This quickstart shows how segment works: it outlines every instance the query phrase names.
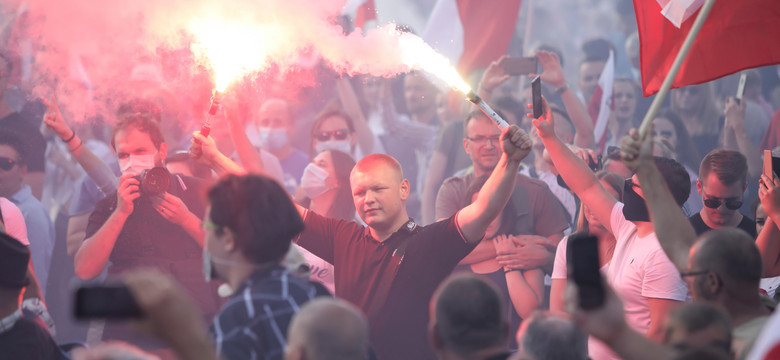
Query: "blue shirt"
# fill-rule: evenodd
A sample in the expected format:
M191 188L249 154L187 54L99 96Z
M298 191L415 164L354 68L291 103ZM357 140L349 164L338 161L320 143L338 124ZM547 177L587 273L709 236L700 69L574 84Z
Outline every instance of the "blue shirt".
M294 194L297 189L305 168L309 162L309 157L303 152L297 149L293 149L291 153L284 159L279 159L284 174L284 183L283 185L290 194Z
M227 360L250 359L283 359L287 332L291 319L299 310L302 305L317 296L328 295L325 288L293 275L286 269L280 266L256 272L237 289L215 318L209 332L221 357Z
M21 211L27 227L28 237L35 274L40 284L40 289L42 293L45 291L47 282L50 264L55 243L54 231L53 224L47 212L41 204L32 194L29 186L25 185L16 193L9 198Z

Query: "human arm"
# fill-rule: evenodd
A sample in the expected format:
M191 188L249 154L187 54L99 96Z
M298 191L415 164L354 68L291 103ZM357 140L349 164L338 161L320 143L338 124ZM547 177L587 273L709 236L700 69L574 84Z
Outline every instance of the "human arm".
M152 205L157 212L164 218L170 222L179 226L202 247L204 246L204 237L200 219L196 215L192 213L180 198L166 192L164 194L157 196L152 199Z
M238 156L247 173L266 174L266 172L262 157L255 147L252 145L240 120L240 111L232 104L223 104L223 112L228 122L229 132ZM224 154L217 155L213 150L219 150L209 148L204 151L205 158L209 158L208 162L217 162L222 165L216 165L225 169L222 170L232 173L238 173L237 165L230 164L222 158ZM202 146L203 148L210 147L210 143Z
M443 180L445 174L447 159L447 155L437 150L433 152L428 170L423 187L422 198L422 215L424 224L434 223L435 217L436 197L440 186Z
M546 51L537 51L536 57L544 70L541 76L541 80L551 85L557 89L564 89L559 91L566 110L575 128L574 145L584 148L595 148L594 126L592 119L588 114L586 108L572 89L568 88L557 54Z
M127 219L132 213L134 208L133 201L140 196L138 180L127 174L120 177L117 195L117 204L116 208L96 232L84 241L76 253L74 260L75 273L82 279L90 279L99 275L106 265L118 237Z
M431 143L431 139L437 137L437 132L436 127L411 121L409 118L402 119L397 112L393 103L391 84L389 80L385 79L382 84L380 92L380 99L382 106L382 120L386 130L390 135L399 139L415 149L427 149Z
M521 318L528 318L534 310L540 306L544 295L544 273L539 269L521 270L504 267L506 281L513 307ZM493 241L498 252L500 251L516 247L511 237L506 235L499 235Z
M496 249L497 254L496 258L499 264L507 268L515 269L528 270L536 268L541 268L547 273L552 273L555 255L556 243L544 237L533 235L518 235L510 237L515 245L514 247L507 247L500 249Z
M358 101L358 98L348 78L342 77L336 81L337 89L342 107L347 115L349 115L352 121L359 146L363 154L371 154L374 150L374 135L368 125L365 117Z
M476 201L462 209L457 215L456 222L467 242L476 242L483 238L486 230L489 225L499 214L504 208L510 197L514 187L520 163L527 156L531 149L531 141L528 135L515 124L503 130L501 140L503 151L498 163L478 194Z
M611 233L611 212L617 201L608 193L592 171L566 144L557 137L554 130L553 117L547 109L547 104L543 97L543 107L545 111L545 115L537 119L533 119L534 125L545 146L546 150L566 184L581 200L607 229Z
M767 215L766 221L762 230L758 235L756 242L761 254L765 277L771 277L780 276L780 229L777 224L780 224L780 180L775 174L771 180L767 176L762 174L759 183L759 197L762 206Z
M90 214L86 212L85 214L75 215L71 216L68 220L66 242L67 254L71 257L75 256L76 253L82 244L85 238L86 230Z
M505 55L496 60L491 62L483 74L477 90L477 95L487 102L491 99L493 90L512 77L504 72L504 61L510 57Z
M220 152L217 148L213 138L201 136L200 131L194 131L190 144L190 156L196 159L203 164L216 172L220 176L227 174L231 174L242 175L246 173L246 170L229 158Z
M477 263L492 259L496 257L496 250L494 245L492 241L488 239L483 239L470 253L459 262L459 265L468 265Z
M683 302L674 300L654 298L648 298L648 305L650 316L650 325L645 335L647 338L661 344L663 338L663 327L670 312L676 308L683 304Z
M140 269L132 271L125 275L124 281L139 306L144 314L143 318L136 323L138 329L143 332L154 336L171 346L181 359L196 360L217 360L218 356L206 332L206 327L199 315L200 311L193 301L179 285L171 278L155 270Z
M83 168L87 174L104 194L112 194L117 188L117 179L112 170L90 150L84 145L82 140L78 136L68 125L61 114L56 98L53 95L50 101L43 97L42 100L48 108L48 112L44 116L44 124L64 141L73 156Z
M697 237L695 231L687 218L672 196L664 178L654 163L652 152L653 146L652 128L640 139L640 135L636 129L632 129L628 135L622 139L621 156L623 163L630 169L636 173L641 185L641 189L648 207L656 235L661 246L668 257L679 271L686 271L688 267L688 260L689 252Z
M724 113L725 117L725 124L722 132L724 135L722 145L725 148L739 151L746 157L748 166L748 172L751 177L757 177L761 174L762 164L761 155L757 147L752 141L749 136L745 126L745 108L748 101L741 101L738 103L734 98L728 97L726 101Z

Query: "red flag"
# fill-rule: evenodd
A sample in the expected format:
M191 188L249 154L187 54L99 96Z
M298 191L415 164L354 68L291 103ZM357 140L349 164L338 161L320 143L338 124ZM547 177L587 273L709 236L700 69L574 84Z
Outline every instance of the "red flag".
M452 62L457 64L457 68L460 74L466 76L476 69L488 66L492 61L496 60L507 52L519 14L521 0L438 0L432 12L423 35L424 39L440 52L449 57Z
M713 6L709 15L696 39L673 84L674 88L710 81L745 69L780 63L780 0L717 0ZM640 44L641 75L644 95L648 96L658 91L676 56L693 24L698 12L683 22L679 29L661 13L661 7L657 0L634 0Z
M611 50L609 56L604 68L599 77L598 84L595 88L587 110L594 124L594 137L599 147L599 152L603 152L607 137L609 116L614 109L613 101L614 65L614 54Z
M358 6L355 18L355 28L359 28L364 29L367 22L372 21L376 21L377 17L374 0L363 0L361 4Z

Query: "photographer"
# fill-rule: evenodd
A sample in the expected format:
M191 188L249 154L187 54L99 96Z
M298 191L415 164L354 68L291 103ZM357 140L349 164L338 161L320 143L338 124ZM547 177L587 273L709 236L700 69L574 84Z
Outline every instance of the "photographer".
M158 126L153 120L141 115L130 115L121 119L115 127L110 145L115 149L122 172L117 191L99 202L89 218L85 239L75 256L75 272L81 279L91 279L99 275L108 263L108 276L116 276L130 269L142 266L155 268L172 276L197 298L205 319L211 319L219 306L215 288L205 282L201 275L203 233L200 226L205 207L200 197L202 186L196 179L180 175L173 176L165 170L163 160L167 155L167 147ZM102 338L127 340L126 334L116 326L108 325ZM134 342L148 349L155 346Z

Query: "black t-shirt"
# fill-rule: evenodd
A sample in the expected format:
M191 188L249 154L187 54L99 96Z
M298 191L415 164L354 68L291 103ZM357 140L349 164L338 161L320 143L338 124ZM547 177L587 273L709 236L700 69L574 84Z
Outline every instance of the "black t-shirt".
M153 208L149 196L143 195L134 201L134 211L127 219L116 241L110 257L109 276L119 275L128 270L140 267L151 267L174 277L194 299L201 310L203 319L206 323L210 323L222 303L217 294L217 282L206 283L202 272L202 247L181 227L168 221ZM177 175L171 177L169 193L180 198L192 213L201 218L205 212L205 205L203 197L203 183L195 178ZM117 195L114 193L99 201L90 215L85 238L92 236L101 228L116 208ZM107 324L102 338L128 341L147 349L155 349L161 345L144 337L140 337L128 327L121 324Z
M11 329L0 334L0 359L51 360L67 359L61 351L46 329L42 328L39 324L32 320L22 317L14 325Z
M44 172L45 166L45 153L47 144L42 134L32 121L28 120L22 115L18 113L11 113L0 120L0 130L9 130L19 135L26 146L27 158L27 170L30 172Z
M748 233L754 240L757 236L755 220L743 215L742 221L737 225L737 228L741 229ZM702 234L707 231L711 230L713 229L705 224L701 216L701 213L699 212L689 218L690 221L696 232L697 236Z
M371 339L379 359L430 359L435 357L429 345L426 329L429 318L429 302L436 288L451 272L460 260L473 250L477 243L470 244L465 241L456 223L454 215L448 219L426 226L418 226L411 220L382 243L372 238L368 228L349 221L325 218L309 210L305 217L305 229L296 243L334 265L336 295L360 307L368 316L371 332ZM395 275L385 299L379 302L374 298L379 290L382 277L387 271ZM406 247L402 257L395 251L405 243Z

